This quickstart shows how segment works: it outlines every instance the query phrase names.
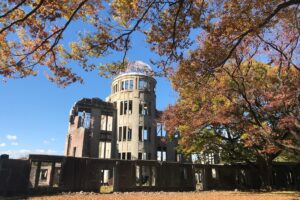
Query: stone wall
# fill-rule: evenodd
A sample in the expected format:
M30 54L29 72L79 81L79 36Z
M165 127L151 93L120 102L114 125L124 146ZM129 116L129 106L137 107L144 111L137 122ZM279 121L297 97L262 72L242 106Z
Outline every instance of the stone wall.
M115 191L192 191L197 189L206 190L232 190L237 189L241 190L258 189L262 186L258 176L257 168L250 165L243 164L227 165L207 165L186 163L170 162L163 162L143 160L127 160L84 158L42 155L30 155L29 160L0 159L0 195L14 195L40 192L75 191L99 191L101 186L111 186ZM273 163L273 182L272 187L275 189L285 189L300 190L300 163Z
M0 195L6 196L22 194L26 194L28 191L29 174L30 170L30 164L29 160L25 160L5 159L0 158Z

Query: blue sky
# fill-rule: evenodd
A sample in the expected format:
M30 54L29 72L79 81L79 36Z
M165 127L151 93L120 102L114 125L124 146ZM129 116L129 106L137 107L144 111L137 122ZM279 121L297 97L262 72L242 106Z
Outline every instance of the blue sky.
M104 99L110 94L110 87L111 79L102 78L97 75L97 71L85 73L80 71L80 75L84 78L85 84L76 83L65 88L60 88L46 79L42 69L37 77L30 77L23 79L8 80L7 82L0 82L0 154L7 153L12 157L26 156L30 153L51 154L63 154L64 147L68 126L68 117L70 109L75 102L84 97L88 98L97 97ZM173 104L176 100L176 94L172 89L169 81L165 78L157 78L157 109L161 110L165 109L168 104ZM129 51L128 57L129 61L140 60L147 63L156 56L149 51L145 43L145 39L140 34L135 34L133 38L133 49ZM105 63L121 59L123 55L117 54L113 54L106 57L95 60L96 62ZM78 30L79 24L73 23L66 32L65 37L70 38L74 36L73 32Z

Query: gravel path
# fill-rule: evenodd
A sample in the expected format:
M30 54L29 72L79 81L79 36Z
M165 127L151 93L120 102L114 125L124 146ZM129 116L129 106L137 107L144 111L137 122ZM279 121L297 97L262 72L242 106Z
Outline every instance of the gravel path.
M282 200L300 200L300 192L277 192L267 193L245 192L153 192L149 193L145 192L116 193L110 194L105 194L87 193L82 192L78 193L74 193L49 196L30 197L29 199L35 200L39 199L60 200L92 200L96 199L103 200L156 200L221 200Z

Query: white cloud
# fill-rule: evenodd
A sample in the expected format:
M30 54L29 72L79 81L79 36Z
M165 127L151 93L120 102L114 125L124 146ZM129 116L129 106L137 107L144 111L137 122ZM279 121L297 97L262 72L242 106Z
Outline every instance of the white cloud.
M18 146L20 144L17 142L11 142L11 145L14 146Z
M6 143L0 143L0 147L5 147L6 145Z
M50 149L37 149L30 151L29 155L30 154L45 154L50 155L48 154L53 154L57 153L57 151Z
M47 154L56 154L57 152L57 151L49 149L47 150Z
M18 151L21 153L24 154L29 154L31 151L32 150L22 149Z
M57 140L55 138L51 138L47 140L44 140L43 143L45 144L49 144L51 142L55 142Z
M36 149L35 152L38 153L44 154L46 151L47 150L41 149Z
M9 140L13 141L17 140L17 136L15 135L8 135L5 137Z

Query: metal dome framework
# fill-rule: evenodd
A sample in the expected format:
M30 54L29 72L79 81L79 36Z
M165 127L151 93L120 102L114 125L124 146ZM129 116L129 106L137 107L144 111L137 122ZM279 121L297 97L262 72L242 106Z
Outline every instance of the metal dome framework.
M150 76L153 72L152 68L147 64L141 61L133 61L135 62L130 62L126 68L125 71L120 72L118 75L118 76L122 75L133 74L140 74Z

